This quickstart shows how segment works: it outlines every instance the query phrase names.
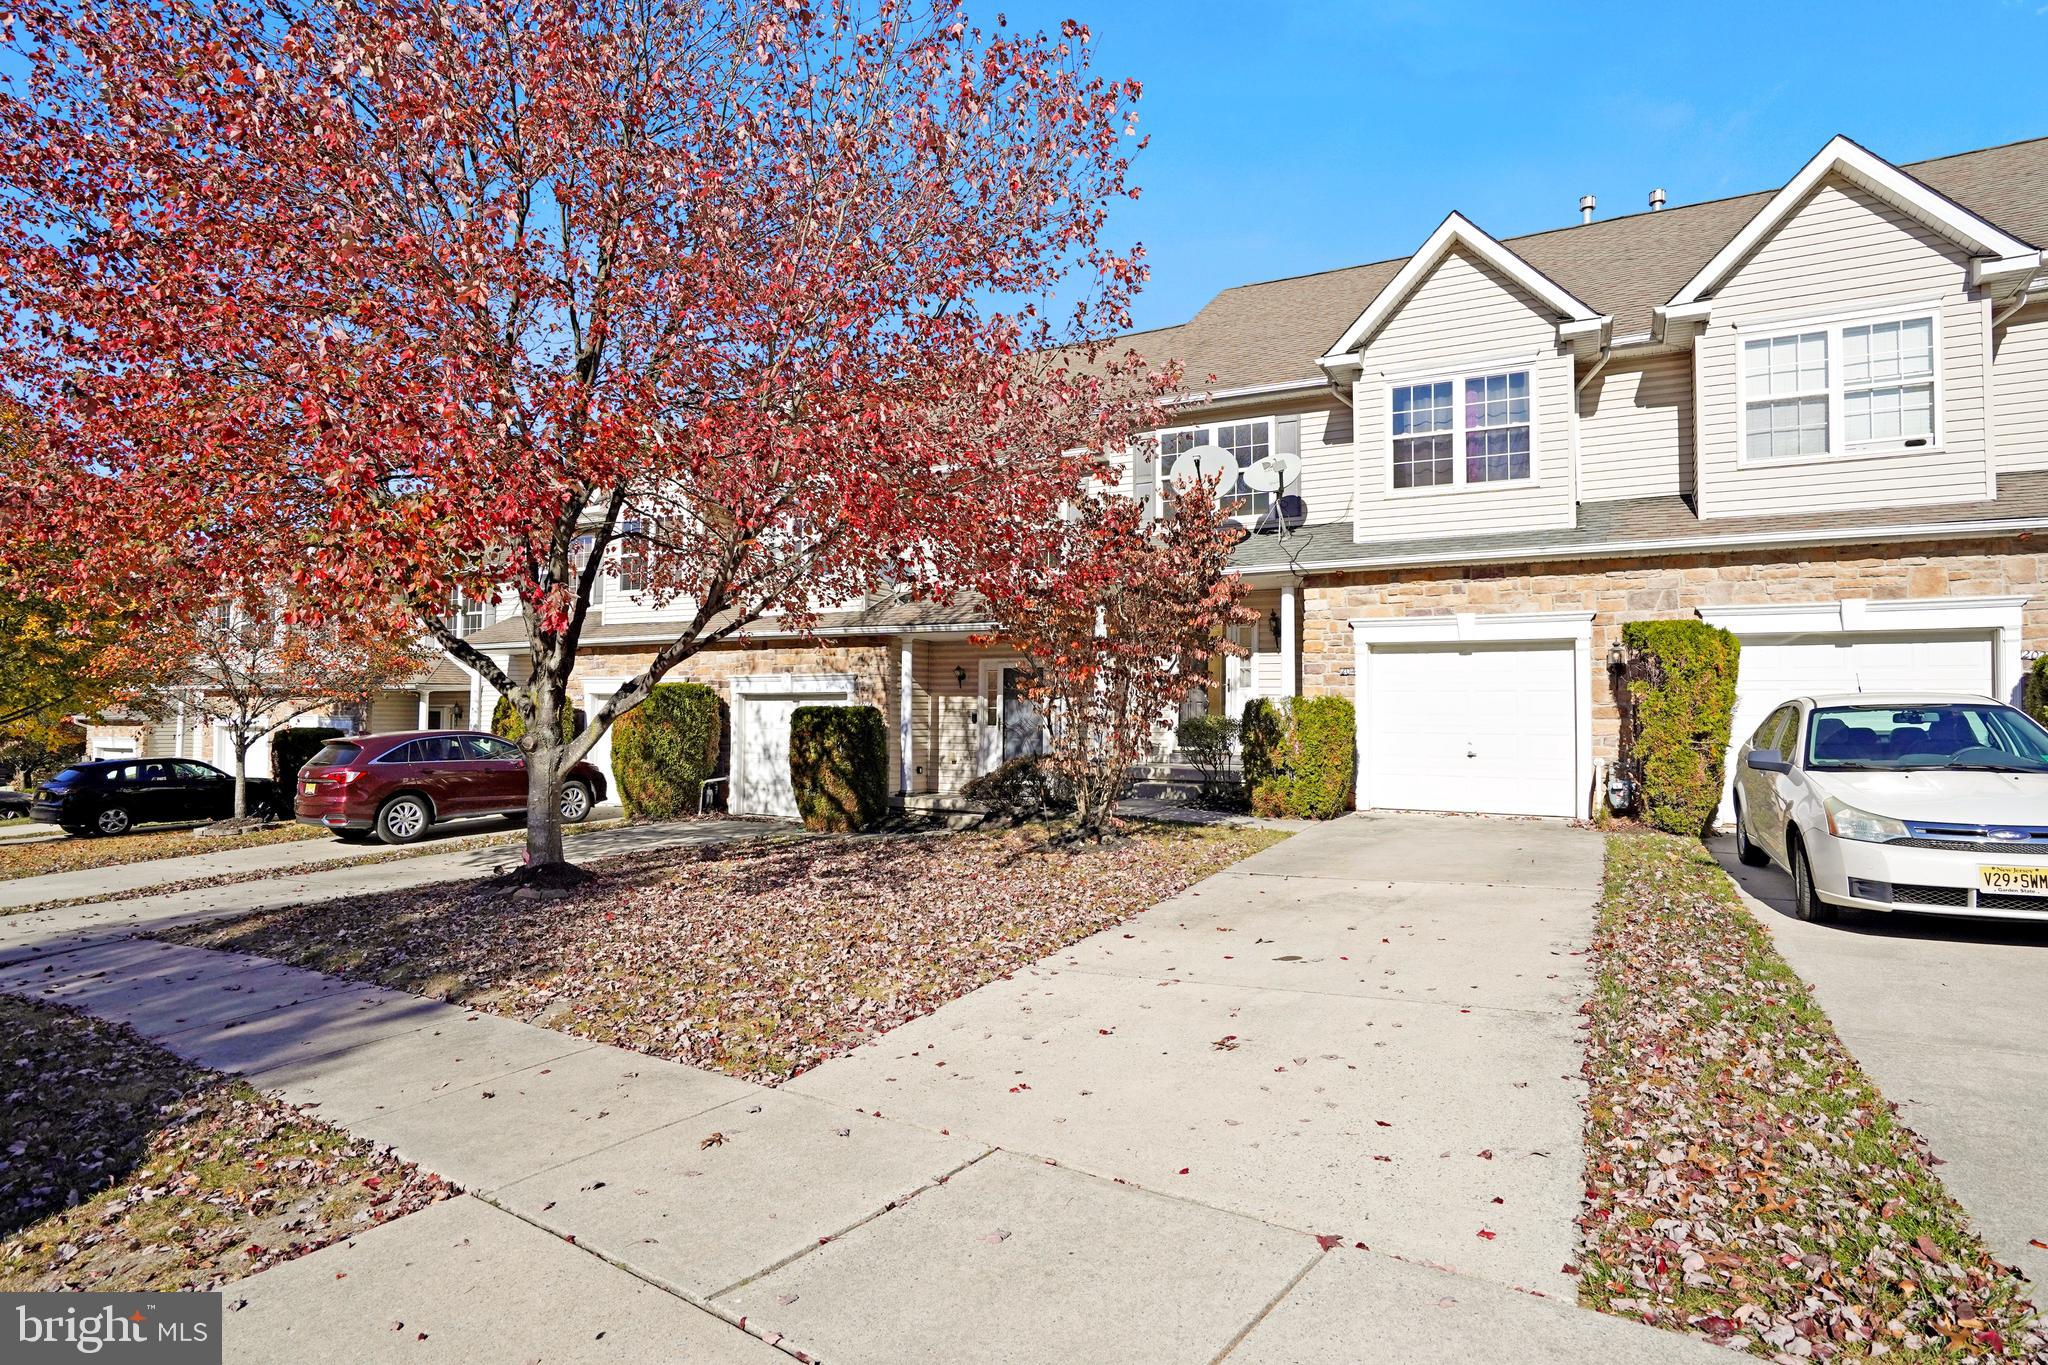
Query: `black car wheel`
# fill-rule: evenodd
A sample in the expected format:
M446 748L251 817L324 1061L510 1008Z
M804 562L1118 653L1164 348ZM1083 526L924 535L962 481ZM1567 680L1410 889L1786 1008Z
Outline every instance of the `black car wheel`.
M431 812L425 799L416 795L404 794L388 800L378 813L375 828L376 836L381 842L392 845L411 843L424 836L432 822Z
M1837 917L1837 908L1824 900L1817 893L1808 857L1795 835L1788 839L1793 885L1793 907L1795 915L1803 921L1821 923L1832 922Z
M1737 799L1735 803L1734 829L1736 848L1739 860L1744 866L1757 867L1767 866L1770 860L1768 854L1753 844L1747 831L1746 816L1741 800Z
M111 805L102 809L94 815L90 828L93 835L111 837L126 834L132 828L133 820L130 812L125 806Z

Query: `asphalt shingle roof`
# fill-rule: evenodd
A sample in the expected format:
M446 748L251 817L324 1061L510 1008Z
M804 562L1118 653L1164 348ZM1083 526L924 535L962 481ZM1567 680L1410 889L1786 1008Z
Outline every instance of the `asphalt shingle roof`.
M1402 258L1225 289L1183 325L1133 334L1119 341L1157 363L1181 360L1190 388L1233 388L1322 378L1316 363L1408 260ZM1773 190L1564 227L1503 240L1504 245L1591 306L1613 316L1616 336L1648 331L1653 307L1664 304L1778 192ZM2048 243L2048 137L1904 165L1902 169L1973 212L2033 245Z

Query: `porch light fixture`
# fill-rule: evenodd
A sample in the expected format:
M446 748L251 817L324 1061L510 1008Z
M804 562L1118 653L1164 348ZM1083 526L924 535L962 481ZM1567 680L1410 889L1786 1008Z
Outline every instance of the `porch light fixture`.
M1281 616L1279 611L1276 607L1270 613L1268 618L1271 629L1272 638L1277 642L1281 636Z
M956 686L964 688L965 683L967 679L967 671L963 665L956 665L955 672L956 682Z

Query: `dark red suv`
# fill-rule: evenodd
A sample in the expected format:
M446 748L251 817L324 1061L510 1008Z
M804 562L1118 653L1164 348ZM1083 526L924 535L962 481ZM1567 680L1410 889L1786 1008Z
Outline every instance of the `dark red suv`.
M491 734L462 731L427 731L331 739L295 776L295 813L299 821L330 829L343 841L361 841L373 835L386 844L405 844L421 838L433 825L453 819L525 814L528 783L522 754L515 744ZM582 761L572 767L561 788L560 815L568 823L582 822L606 795L605 780L594 766Z

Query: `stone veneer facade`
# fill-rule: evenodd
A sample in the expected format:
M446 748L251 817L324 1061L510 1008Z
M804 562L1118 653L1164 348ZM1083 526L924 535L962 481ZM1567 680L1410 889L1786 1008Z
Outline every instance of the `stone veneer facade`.
M1794 547L1778 550L1373 571L1308 577L1303 588L1301 688L1304 695L1352 695L1355 657L1350 620L1436 614L1593 611L1593 747L1596 759L1612 759L1618 750L1619 714L1609 686L1607 654L1626 621L1691 617L1701 606L1986 596L2033 596L2025 609L2024 644L2031 649L2048 637L2048 596L2037 595L2048 576L2048 553L2020 536L1965 544Z

